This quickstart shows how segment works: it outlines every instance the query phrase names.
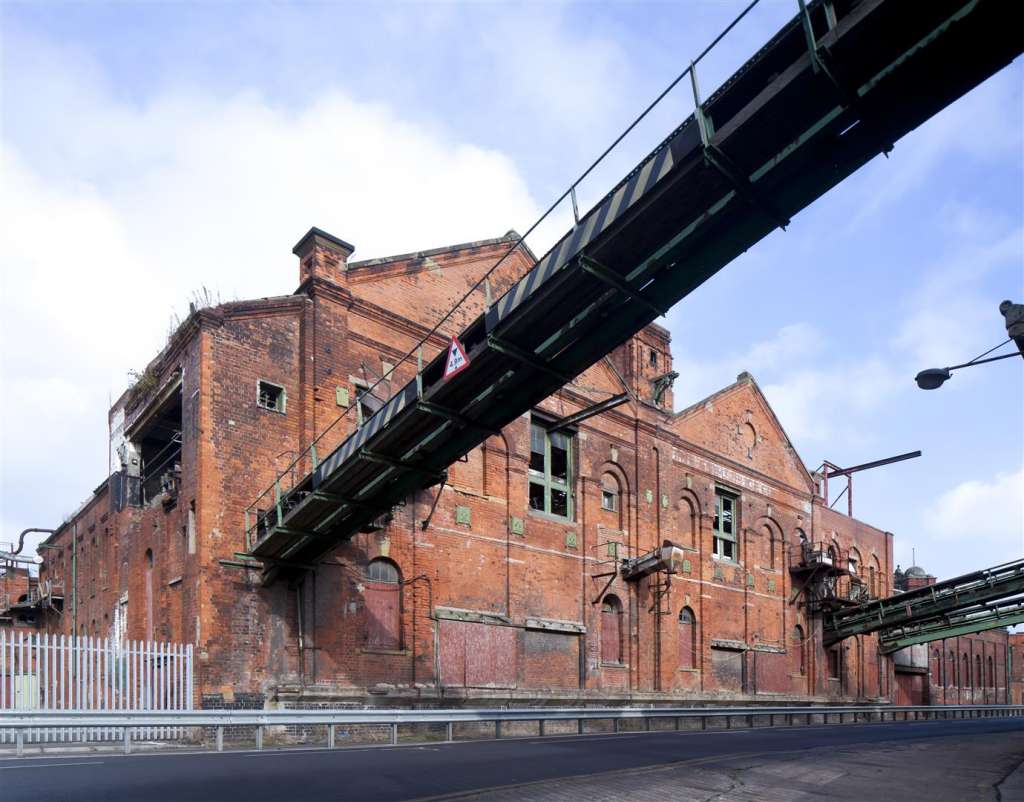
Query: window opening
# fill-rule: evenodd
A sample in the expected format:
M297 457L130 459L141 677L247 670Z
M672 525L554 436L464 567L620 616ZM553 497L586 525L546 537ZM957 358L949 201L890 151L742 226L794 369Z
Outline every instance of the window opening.
M123 495L124 505L139 506L150 503L166 493L165 503L176 499L181 476L182 428L182 396L180 384L150 416L149 420L132 438L130 447L126 447L123 459L127 464L122 465L123 480L125 487ZM133 459L132 454L139 455ZM133 466L132 461L139 463Z
M691 608L683 607L679 614L679 633L680 669L691 669L696 668L696 633L695 618Z
M601 506L603 510L614 512L618 511L619 507L619 488L617 480L608 474L606 474L602 477L601 496Z
M367 581L364 588L367 622L366 642L369 649L399 650L401 646L401 587L401 577L398 567L388 559L376 558L369 563L366 570Z
M622 664L622 641L621 634L622 604L616 596L610 595L603 600L601 615L601 657L603 663Z
M736 516L738 504L738 500L735 495L720 489L716 490L713 547L714 556L722 559L737 560L737 537Z
M573 515L571 487L572 477L571 451L572 435L562 432L551 432L538 422L534 420L531 424L531 450L529 466L529 503L531 509L560 517L571 519Z
M798 656L799 664L799 674L803 676L806 672L804 636L804 630L800 625L796 625L793 630L792 635L793 643L793 647Z
M285 403L286 399L284 387L262 380L258 381L258 388L257 405L262 408L272 411L281 413L285 413Z

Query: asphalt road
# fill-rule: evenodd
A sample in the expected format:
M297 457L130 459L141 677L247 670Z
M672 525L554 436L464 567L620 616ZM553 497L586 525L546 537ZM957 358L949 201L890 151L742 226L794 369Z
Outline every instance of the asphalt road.
M0 801L23 800L233 800L249 802L264 800L405 800L434 797L533 782L688 763L708 767L749 756L787 761L804 750L827 750L864 744L928 742L949 745L950 741L994 734L1018 744L1024 742L1024 718L818 726L709 732L664 732L548 737L384 747L251 751L121 755L93 753L0 760Z

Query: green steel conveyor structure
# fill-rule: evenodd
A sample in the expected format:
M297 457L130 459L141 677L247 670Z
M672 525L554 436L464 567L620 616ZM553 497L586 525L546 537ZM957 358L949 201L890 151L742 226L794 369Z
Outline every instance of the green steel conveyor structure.
M1012 61L1024 48L1021 4L999 0L814 0L794 2L795 16L713 94L701 101L694 64L688 69L696 109L538 261L532 270L458 335L471 360L467 368L445 382L443 353L424 367L329 455L311 456L308 475L287 489L281 480L246 512L246 558L265 566L264 582L314 563L417 490L440 482L447 466L544 399L661 314L757 242L902 137Z
M881 652L890 653L911 645L1017 624L1024 623L1024 559L967 574L948 580L856 606L823 613L823 642L827 646L851 636L878 632Z

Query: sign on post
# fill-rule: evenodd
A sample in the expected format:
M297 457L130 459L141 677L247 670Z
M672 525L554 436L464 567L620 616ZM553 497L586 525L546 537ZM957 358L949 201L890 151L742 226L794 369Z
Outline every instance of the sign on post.
M449 346L443 378L446 381L463 370L469 365L469 360L464 348L457 337L453 336Z

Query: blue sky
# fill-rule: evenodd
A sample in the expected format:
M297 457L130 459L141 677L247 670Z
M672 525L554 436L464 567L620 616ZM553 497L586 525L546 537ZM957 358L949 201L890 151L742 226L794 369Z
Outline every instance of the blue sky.
M697 0L684 3L315 3L6 3L0 6L0 184L2 285L0 300L0 542L28 526L55 526L107 472L105 407L166 338L170 316L202 285L226 299L289 293L296 273L289 246L314 223L354 243L360 259L522 230L743 6L737 2ZM1024 83L1019 61L898 143L889 160L880 157L723 271L671 311L679 407L698 400L748 370L756 376L810 469L825 459L849 465L919 448L924 458L857 477L854 514L896 534L897 560L907 566L913 545L923 566L943 577L1024 554L1024 369L1013 359L962 372L938 393L918 391L911 380L919 368L963 362L1005 338L997 304L1006 297L1024 301ZM794 13L796 3L764 0L699 68L705 96ZM693 108L685 83L582 189L583 200L594 199ZM540 250L568 219L565 211L531 243Z

